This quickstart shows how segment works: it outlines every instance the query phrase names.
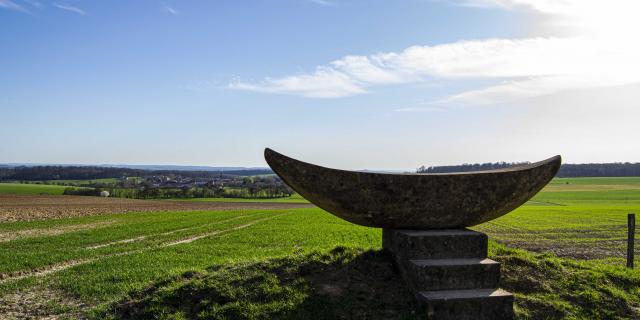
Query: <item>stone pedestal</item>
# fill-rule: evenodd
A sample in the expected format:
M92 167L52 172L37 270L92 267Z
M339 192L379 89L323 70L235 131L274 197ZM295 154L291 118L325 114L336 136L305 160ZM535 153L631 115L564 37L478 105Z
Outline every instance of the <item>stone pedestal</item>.
M383 247L392 253L403 278L426 308L429 319L490 319L494 320L513 319L513 295L498 288L500 273L500 263L487 258L488 240L485 234L465 229L437 230L403 230L383 229Z

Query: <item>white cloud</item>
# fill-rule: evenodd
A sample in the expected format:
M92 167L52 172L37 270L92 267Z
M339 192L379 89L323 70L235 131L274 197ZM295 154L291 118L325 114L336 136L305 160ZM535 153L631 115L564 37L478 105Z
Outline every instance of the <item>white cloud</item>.
M580 1L582 0L452 0L451 2L462 6L477 7L497 7L507 9L522 8L535 10L540 12L557 14L558 13L564 13L570 11L579 1L583 3L590 0Z
M258 92L291 94L315 98L336 98L365 93L366 91L357 81L348 75L329 67L318 67L314 73L310 74L295 75L277 79L268 78L258 83L250 83L237 81L230 84L229 88L236 89L254 91Z
M83 10L77 7L65 4L54 3L54 6L57 8L67 11L75 13L81 15L86 15L86 12Z
M309 1L316 4L324 6L333 6L334 4L335 3L325 0L307 0Z
M40 2L38 1L28 0L27 2L31 4L33 6L37 8L41 9L45 6Z
M27 12L27 10L22 6L10 0L0 0L0 8L18 11L25 12Z
M165 4L163 7L164 11L165 11L173 15L178 15L179 13L179 11L178 11L172 7L169 6Z
M398 112L402 112L406 113L413 112L438 112L445 111L445 109L440 107L406 107L404 108L399 108L394 111Z
M640 81L640 45L636 44L634 32L640 28L640 23L633 15L640 10L640 2L613 0L615 4L589 0L542 1L526 0L468 0L463 4L480 6L523 7L546 14L562 16L562 23L581 27L582 33L571 37L544 37L513 39L489 39L470 41L462 41L432 46L414 46L397 53L383 53L366 56L348 56L317 68L313 72L276 78L269 78L256 82L235 81L229 88L270 93L280 93L322 98L337 98L369 92L376 86L429 81L433 79L452 79L462 81L466 79L495 79L499 84L443 98L441 102L482 104L509 101L554 93L560 91L585 88L616 86Z

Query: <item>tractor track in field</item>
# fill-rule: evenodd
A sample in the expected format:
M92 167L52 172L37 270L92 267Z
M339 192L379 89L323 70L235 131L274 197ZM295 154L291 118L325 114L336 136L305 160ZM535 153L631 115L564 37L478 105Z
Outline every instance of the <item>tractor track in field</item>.
M144 240L150 238L161 236L169 235L180 232L185 231L206 227L231 221L236 220L247 217L256 216L262 215L264 213L257 213L255 214L251 214L238 216L231 218L218 221L191 227L187 227L173 230L165 232L145 235L140 236L126 239L118 240L106 243L95 245L85 247L85 249L97 249L119 244L130 243Z
M98 261L104 259L133 254L140 253L157 249L161 249L178 245L191 243L204 238L223 235L252 226L261 222L277 218L278 217L289 214L288 212L275 215L255 220L249 222L241 225L222 230L218 230L194 236L188 237L175 241L167 242L146 248L109 254L91 258L83 259L79 259L58 263L44 267L27 271L19 271L10 273L0 274L0 284L32 277L41 277L74 267Z
M160 245L159 247L162 248L183 244L190 243L195 241L201 239L217 235L223 234L242 229L249 227L263 221L269 220L286 214L280 214L272 217L264 218L260 219L241 225L225 230L220 230L211 232L196 236L188 238L182 239L178 241L171 242Z

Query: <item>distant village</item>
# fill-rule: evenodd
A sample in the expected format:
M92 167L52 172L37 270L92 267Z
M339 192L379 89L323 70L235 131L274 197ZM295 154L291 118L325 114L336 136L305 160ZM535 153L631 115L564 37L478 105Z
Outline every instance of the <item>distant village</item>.
M293 192L275 175L252 176L222 175L210 177L188 177L172 174L165 175L154 175L142 177L123 177L109 181L90 181L80 187L94 188L92 195L107 190L110 196L147 199L160 198L208 198L212 197L235 198L277 198L290 196ZM76 184L70 188L67 194L78 194L83 193Z
M213 197L236 198L277 198L290 196L293 192L279 177L269 170L249 170L224 172L208 171L150 170L119 168L55 166L0 168L0 181L13 181L25 183L50 184L68 186L64 194L73 195L107 195L117 197L149 199L160 198L206 198Z

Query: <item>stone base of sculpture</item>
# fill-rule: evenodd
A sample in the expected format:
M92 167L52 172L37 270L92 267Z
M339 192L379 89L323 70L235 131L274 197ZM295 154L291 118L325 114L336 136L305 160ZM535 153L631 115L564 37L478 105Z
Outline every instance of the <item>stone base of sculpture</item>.
M383 247L392 253L403 278L417 297L425 306L429 319L489 319L493 320L513 319L513 295L498 288L500 273L500 263L487 258L488 240L485 234L465 229L437 230L405 230L383 229Z

